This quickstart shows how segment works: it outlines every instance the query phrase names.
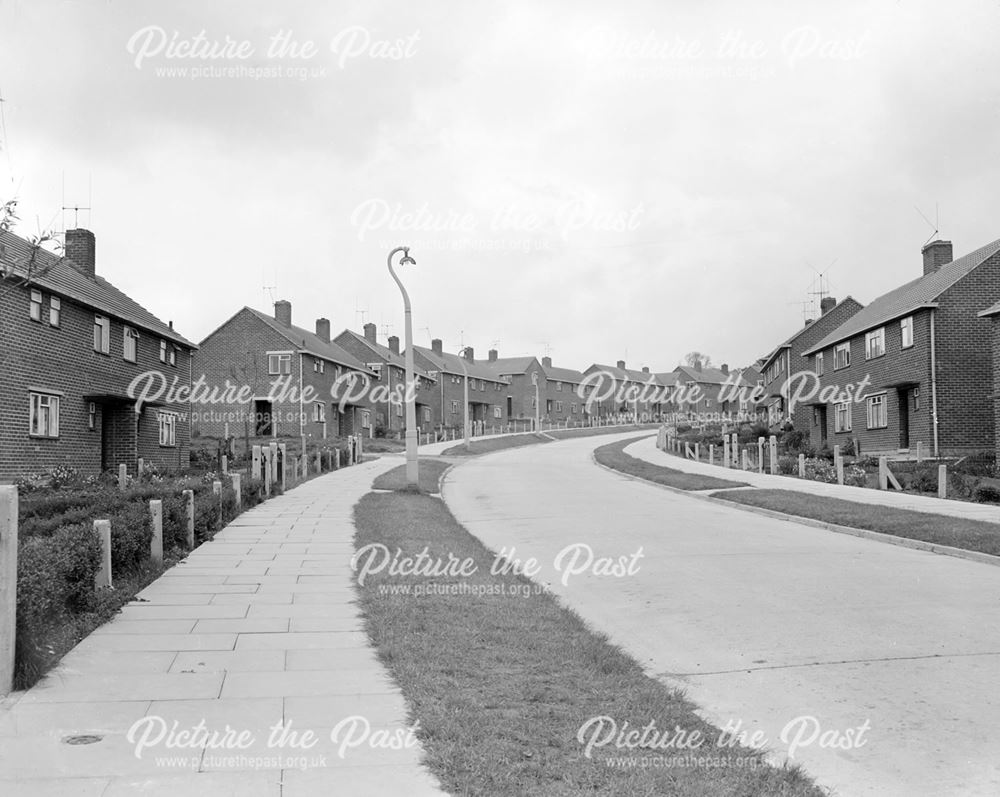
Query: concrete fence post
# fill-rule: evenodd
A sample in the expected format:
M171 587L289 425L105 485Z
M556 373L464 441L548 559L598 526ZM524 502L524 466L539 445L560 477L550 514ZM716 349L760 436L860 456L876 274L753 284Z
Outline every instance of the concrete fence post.
M840 445L834 445L834 463L836 472L837 484L844 485L844 478L843 459Z
M137 477L141 477L144 472L144 459L140 457L137 460Z
M231 476L235 497L235 505L238 513L242 510L241 476L239 473L235 473Z
M109 520L94 520L93 525L94 531L98 538L100 549L100 566L95 576L95 588L112 587L111 544L111 528Z
M195 538L195 517L194 494L193 490L188 489L181 492L184 499L185 505L187 532L187 543L189 551L194 548Z
M916 460L918 464L923 463L923 448L922 441L918 441L916 444Z
M728 435L723 435L723 467L728 469L730 466L730 443Z
M228 455L221 455L221 472L224 474L228 474Z
M260 479L262 478L261 467L262 449L260 445L254 445L252 448L252 461L251 478Z
M942 464L938 466L938 498L947 498L947 465Z
M758 438L757 447L757 469L759 473L764 473L764 452L765 438L762 436Z
M322 466L321 451L317 450L314 459L315 467L317 474L322 473Z
M775 435L771 435L769 439L769 461L771 474L774 475L778 473L778 461L777 438Z
M710 444L709 447L709 464L713 466L715 465L715 446Z
M747 448L743 448L741 452L742 458L741 462L743 470L750 470L749 457Z
M888 473L887 456L879 456L879 462L878 481L879 489L884 491L888 489Z
M220 530L223 527L224 523L223 498L222 485L221 481L215 480L217 481L213 481L213 494L218 497L218 522Z
M119 464L119 474L118 479L119 489L123 491L127 488L127 466L124 464Z
M694 448L694 458L696 461L700 461L700 443L696 442Z
M265 497L270 498L272 489L272 466L270 462L270 447L262 449L261 453L262 457L262 462L261 466L263 471Z
M798 473L800 478L805 478L806 473L805 462L805 455L801 453L798 456Z
M18 498L16 486L2 485L0 489L0 698L12 691L15 660L17 556L18 550Z
M303 453L301 456L301 475L304 480L308 475L308 459L307 455Z
M162 563L163 559L163 537L162 514L162 500L155 499L149 501L149 506L151 519L152 535L150 547L150 556L154 563Z
M282 443L278 447L280 454L281 467L280 474L280 484L283 492L286 490L287 474L287 444Z

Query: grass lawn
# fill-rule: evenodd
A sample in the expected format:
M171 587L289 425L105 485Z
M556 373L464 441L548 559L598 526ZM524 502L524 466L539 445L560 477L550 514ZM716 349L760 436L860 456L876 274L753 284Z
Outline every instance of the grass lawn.
M745 483L696 474L690 474L663 466L656 465L626 454L623 449L641 438L636 437L623 441L613 443L597 448L594 453L597 462L620 472L657 483L685 490L693 491L747 486Z
M438 493L440 476L452 463L435 459L421 458L419 462L418 476L419 480L419 491L423 493ZM379 475L374 481L373 489L400 491L408 491L404 464Z
M646 429L653 431L659 428L659 424L641 424L637 426L631 425L627 425L604 427L584 427L546 431L545 433L559 439L566 439L578 437L598 436L602 435L619 434Z
M965 519L915 511L854 502L837 498L824 497L806 493L776 489L752 490L716 493L713 497L859 529L865 529L917 540L1000 556L1000 524Z
M468 795L673 795L692 797L779 795L820 797L820 790L795 768L772 768L746 748L717 746L718 730L699 718L681 694L646 676L634 661L585 626L581 619L523 577L511 574L490 575L494 556L455 520L441 499L410 493L370 493L355 508L357 546L379 543L413 557L427 547L430 560L471 559L477 567L471 576L459 579L391 576L384 572L369 576L359 590L368 633L411 706L427 756L426 763L449 793ZM595 747L588 758L577 733L589 719L602 716L640 730L653 721L658 732L700 731L703 744L693 750ZM660 766L614 765L621 757L679 758L685 755L712 759L716 765ZM379 590L383 587L430 586L462 588L464 593L415 595Z
M552 442L550 439L540 434L526 433L526 434L498 437L483 440L471 439L468 452L463 442L457 442L455 446L450 447L442 452L442 456L469 456L540 443Z

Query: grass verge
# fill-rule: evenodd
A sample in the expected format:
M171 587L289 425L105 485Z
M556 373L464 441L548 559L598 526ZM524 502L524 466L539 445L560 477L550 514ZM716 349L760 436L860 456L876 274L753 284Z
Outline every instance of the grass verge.
M541 434L531 433L493 438L482 440L471 439L468 451L466 449L464 443L460 442L442 452L442 456L470 456L541 443L552 442Z
M579 437L585 437L606 435L627 433L633 431L640 431L644 429L654 431L659 428L659 424L642 424L638 425L627 425L604 427L586 427L566 429L559 429L546 431L547 434L558 439L569 439Z
M451 463L435 459L420 459L418 472L419 484L419 493L438 493L440 476L447 470ZM405 463L380 475L373 482L373 489L414 492L408 488L406 481L406 468Z
M717 745L719 731L698 717L693 706L678 692L645 675L639 665L526 578L511 574L491 575L494 556L458 523L441 500L420 494L371 493L355 507L356 545L381 544L414 558L426 548L430 561L472 560L476 571L460 581L412 576L369 575L359 590L369 635L412 708L411 722L418 721L427 764L448 793L468 795L514 794L553 797L605 794L720 796L786 795L790 797L820 797L821 793L797 768L767 766L754 750ZM596 716L610 718L621 728L642 729L653 721L657 730L673 736L675 729L702 734L703 743L694 749L619 749L612 745L594 747L589 758L578 736L583 725ZM664 766L663 761L687 756L704 763ZM418 586L426 591L433 582L442 594L413 595ZM659 765L636 764L642 759L658 759Z
M715 498L844 526L890 534L894 536L994 555L1000 555L1000 524L856 502L795 491L776 489L756 489L754 490L716 493Z
M598 463L623 473L660 484L691 491L745 487L745 483L708 476L688 473L651 463L631 456L624 452L624 448L641 438L633 438L613 443L597 448L594 453L595 458Z

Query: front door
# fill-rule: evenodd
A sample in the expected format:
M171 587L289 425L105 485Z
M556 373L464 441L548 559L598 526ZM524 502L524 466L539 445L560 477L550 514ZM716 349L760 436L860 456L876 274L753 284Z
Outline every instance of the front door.
M267 400L257 399L255 402L255 436L262 437L271 436L272 432L272 403Z
M899 413L899 445L900 449L910 449L909 419L910 393L909 389L898 389Z
M817 415L818 413L817 423L820 429L820 438L821 446L826 444L828 438L827 415L827 405L817 406Z

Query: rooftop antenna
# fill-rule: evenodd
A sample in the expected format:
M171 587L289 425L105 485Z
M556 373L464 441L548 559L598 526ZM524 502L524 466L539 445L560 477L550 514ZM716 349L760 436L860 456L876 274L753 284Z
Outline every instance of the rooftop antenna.
M88 176L88 206L68 206L66 203L66 186L65 171L62 172L62 219L63 233L66 229L66 221L65 217L66 211L71 210L74 212L74 228L79 228L79 211L83 210L89 212L91 211L92 197L92 174Z
M359 306L357 296L356 299L356 306L355 310L356 322L360 314L362 327L365 324L369 311L365 309L361 309Z
M278 286L277 283L277 273L274 274L274 280L275 284L270 286L266 284L266 277L262 266L262 293L265 301L269 306L273 308L276 298Z
M431 340L431 331L428 325L420 329L420 331L426 331L429 340Z
M822 300L830 295L830 283L828 273L836 263L839 258L834 258L824 272L819 272L809 261L805 261L817 275L810 286L811 289L818 284L818 290L808 290L808 295L819 297L820 303L822 306Z
M0 91L0 148L2 148L6 157L11 183L15 182L6 127L4 108L4 104L6 101L3 96L2 91Z
M383 320L380 326L381 328L381 334L384 339L388 338L393 326L392 322L387 322Z
M795 304L800 305L804 323L806 323L810 320L808 315L813 311L814 305L814 300L802 300L804 301L793 302L789 302L788 305Z
M935 203L935 222L932 223L922 211L918 207L914 206L914 208L927 224L933 228L933 231L929 238L924 242L923 246L935 239L939 232L939 210L938 203Z

